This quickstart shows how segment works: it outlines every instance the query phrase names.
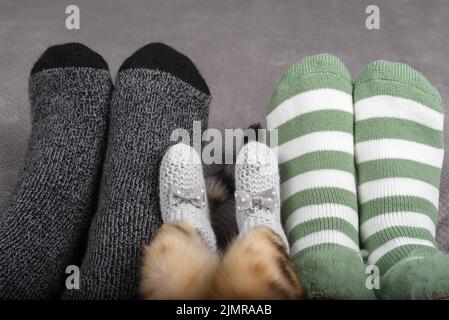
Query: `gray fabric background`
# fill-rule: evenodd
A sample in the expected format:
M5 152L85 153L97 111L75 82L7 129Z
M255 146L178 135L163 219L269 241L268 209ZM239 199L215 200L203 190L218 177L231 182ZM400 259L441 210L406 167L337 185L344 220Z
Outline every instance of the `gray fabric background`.
M189 56L196 64L209 84L213 98L209 121L210 127L223 128L245 127L256 122L264 123L265 109L275 86L286 67L304 56L325 51L335 54L343 60L354 77L370 62L380 58L394 60L409 64L426 75L442 94L445 104L449 106L449 71L448 66L449 40L449 0L287 0L283 1L265 0L186 0L182 1L144 0L128 1L89 0L63 1L0 0L0 206L4 205L13 190L25 153L30 130L30 120L27 90L29 72L34 62L49 45L73 41L82 42L101 54L108 61L113 77L124 59L146 43L157 41L165 42ZM442 248L449 252L449 109L445 111L446 154L441 190L438 241ZM70 4L78 4L81 12L81 29L76 31L65 30L65 7ZM370 3L380 6L381 30L366 30L365 25L365 9Z

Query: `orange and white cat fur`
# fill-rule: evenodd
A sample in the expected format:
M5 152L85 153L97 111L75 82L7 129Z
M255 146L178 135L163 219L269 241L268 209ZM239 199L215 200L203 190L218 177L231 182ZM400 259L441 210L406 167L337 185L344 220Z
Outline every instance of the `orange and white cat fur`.
M234 240L224 254L220 256L209 249L199 232L187 222L181 221L175 221L162 226L150 244L144 248L143 262L141 271L140 294L143 299L283 299L300 299L304 294L281 238L267 227L256 227L247 233L244 237Z

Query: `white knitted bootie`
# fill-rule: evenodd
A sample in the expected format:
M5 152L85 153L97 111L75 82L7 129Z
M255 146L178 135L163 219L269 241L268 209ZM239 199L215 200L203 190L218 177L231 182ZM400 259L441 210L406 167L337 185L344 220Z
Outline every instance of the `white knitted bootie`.
M235 173L235 178L236 190L235 194L236 200L236 215L240 236L244 235L254 227L260 225L265 226L271 229L280 236L288 249L288 243L281 223L280 212L280 194L278 164L276 157L272 150L264 144L257 142L250 142L242 148L237 157Z
M182 220L191 223L202 235L211 249L216 250L216 239L211 226L204 180L201 159L197 152L191 147L182 143L178 143L168 149L163 158L160 168L160 203L161 213L165 224L177 220Z

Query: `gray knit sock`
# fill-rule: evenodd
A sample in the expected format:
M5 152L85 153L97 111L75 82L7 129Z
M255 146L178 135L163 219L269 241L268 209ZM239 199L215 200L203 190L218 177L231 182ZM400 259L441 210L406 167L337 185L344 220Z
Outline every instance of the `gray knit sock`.
M112 84L106 63L99 55L83 45L73 43L51 47L42 55L33 68L29 85L32 116L32 131L25 164L14 194L8 206L0 211L0 299L40 299L57 297L65 282L65 268L80 259L83 251L82 238L86 236L89 223L94 210L101 163L104 150L108 108L112 91Z
M81 267L80 290L66 290L62 298L77 299L126 299L137 298L137 287L142 249L162 223L159 205L159 192L158 188L159 168L162 157L170 145L170 135L174 129L183 127L192 134L193 120L203 121L203 129L207 126L208 107L210 102L210 95L206 84L191 61L173 49L163 44L151 44L142 48L124 62L118 73L112 100L108 145L103 172L98 209L94 217L89 233L88 248Z

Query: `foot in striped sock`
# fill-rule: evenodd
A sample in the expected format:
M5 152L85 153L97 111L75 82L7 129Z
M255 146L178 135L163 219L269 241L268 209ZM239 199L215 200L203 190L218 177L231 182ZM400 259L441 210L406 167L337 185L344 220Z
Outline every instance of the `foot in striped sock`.
M366 277L364 264L359 251L359 241L357 203L354 160L352 82L348 71L339 59L329 54L323 54L315 56L308 57L291 66L284 75L274 93L268 110L267 125L269 129L278 129L278 145L275 149L279 156L281 187L281 212L290 244L290 251L299 277L303 282L306 295L311 298L352 299L374 299L374 293L365 286Z
M439 94L423 75L404 64L381 61L376 61L366 67L354 84L356 156L360 208L362 245L369 251L368 263L377 265L381 271L380 297L386 299L428 299L449 297L449 257L438 251L435 240L435 227L438 211L440 175L443 157L443 118L441 98Z

